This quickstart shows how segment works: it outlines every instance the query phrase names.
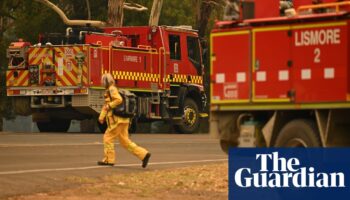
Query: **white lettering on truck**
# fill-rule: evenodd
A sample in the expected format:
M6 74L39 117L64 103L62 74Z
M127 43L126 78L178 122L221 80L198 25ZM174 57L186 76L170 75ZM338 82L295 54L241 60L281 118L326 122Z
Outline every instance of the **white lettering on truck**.
M340 44L341 40L340 39L340 30L341 29L337 28L336 29L332 29L312 30L307 30L303 31L295 32L295 46L306 46L321 45L325 45Z
M141 57L137 56L125 55L124 54L123 59L124 62L128 62L141 63Z

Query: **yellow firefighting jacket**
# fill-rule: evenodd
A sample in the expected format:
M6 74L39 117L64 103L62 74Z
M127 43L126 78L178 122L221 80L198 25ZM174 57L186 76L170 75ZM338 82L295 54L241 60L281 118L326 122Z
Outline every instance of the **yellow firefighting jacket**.
M119 123L129 123L129 118L126 118L115 116L112 111L115 107L122 103L122 99L116 86L112 85L106 90L106 91L104 95L105 101L105 103L101 111L99 118L101 120L105 119L107 123L109 131L115 128L116 128Z

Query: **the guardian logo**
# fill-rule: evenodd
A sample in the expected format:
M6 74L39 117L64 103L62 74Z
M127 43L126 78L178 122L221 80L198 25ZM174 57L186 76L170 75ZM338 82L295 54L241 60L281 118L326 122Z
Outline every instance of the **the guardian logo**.
M257 172L248 167L242 167L234 171L234 181L237 186L243 188L249 188L253 187L258 188L287 188L291 187L300 188L346 188L345 179L345 174L342 172L334 172L328 173L320 171L314 166L305 167L299 159L295 157L288 158L280 157L278 152L271 152L273 153L260 154L256 154L255 159L260 168Z

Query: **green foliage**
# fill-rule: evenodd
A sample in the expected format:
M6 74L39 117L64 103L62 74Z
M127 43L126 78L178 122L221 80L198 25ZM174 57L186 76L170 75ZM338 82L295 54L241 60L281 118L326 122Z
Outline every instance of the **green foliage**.
M64 30L63 28L64 26L58 15L48 8L39 3L28 0L26 0L18 10L16 14L16 18L14 27L11 31L11 35L15 38L12 39L22 38L26 41L29 41L33 43L37 42L38 37L39 33L54 32L60 32Z
M163 7L160 20L160 24L163 25L168 25L172 26L181 25L189 25L194 26L195 24L195 12L192 0L184 0L180 1L164 1Z

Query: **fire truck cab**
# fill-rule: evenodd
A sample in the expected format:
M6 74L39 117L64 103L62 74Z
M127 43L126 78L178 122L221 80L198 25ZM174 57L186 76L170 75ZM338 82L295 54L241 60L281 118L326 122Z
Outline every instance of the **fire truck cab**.
M96 117L103 106L105 89L101 87L101 76L105 73L111 73L115 79L117 88L128 90L137 96L137 112L133 122L160 120L166 120L172 123L178 132L191 133L198 130L200 117L205 117L206 98L203 86L203 68L200 45L197 33L191 27L183 26L172 27L168 26L103 28L81 27L68 27L65 34L53 34L41 35L39 43L32 45L22 42L13 42L8 50L9 66L7 72L7 94L15 99L15 105L24 108L18 111L19 114L32 114L40 131L67 131L72 119L82 120Z
M307 147L334 146L349 145L350 138L347 134L350 122L347 117L350 112L349 44L350 12L350 1L339 2L330 0L321 1L301 0L293 0L294 7L281 11L280 1L268 0L260 1L240 1L241 17L248 17L242 19L217 22L210 38L211 48L210 56L211 62L211 114L210 127L211 133L219 136L222 148L225 152L230 146Z

